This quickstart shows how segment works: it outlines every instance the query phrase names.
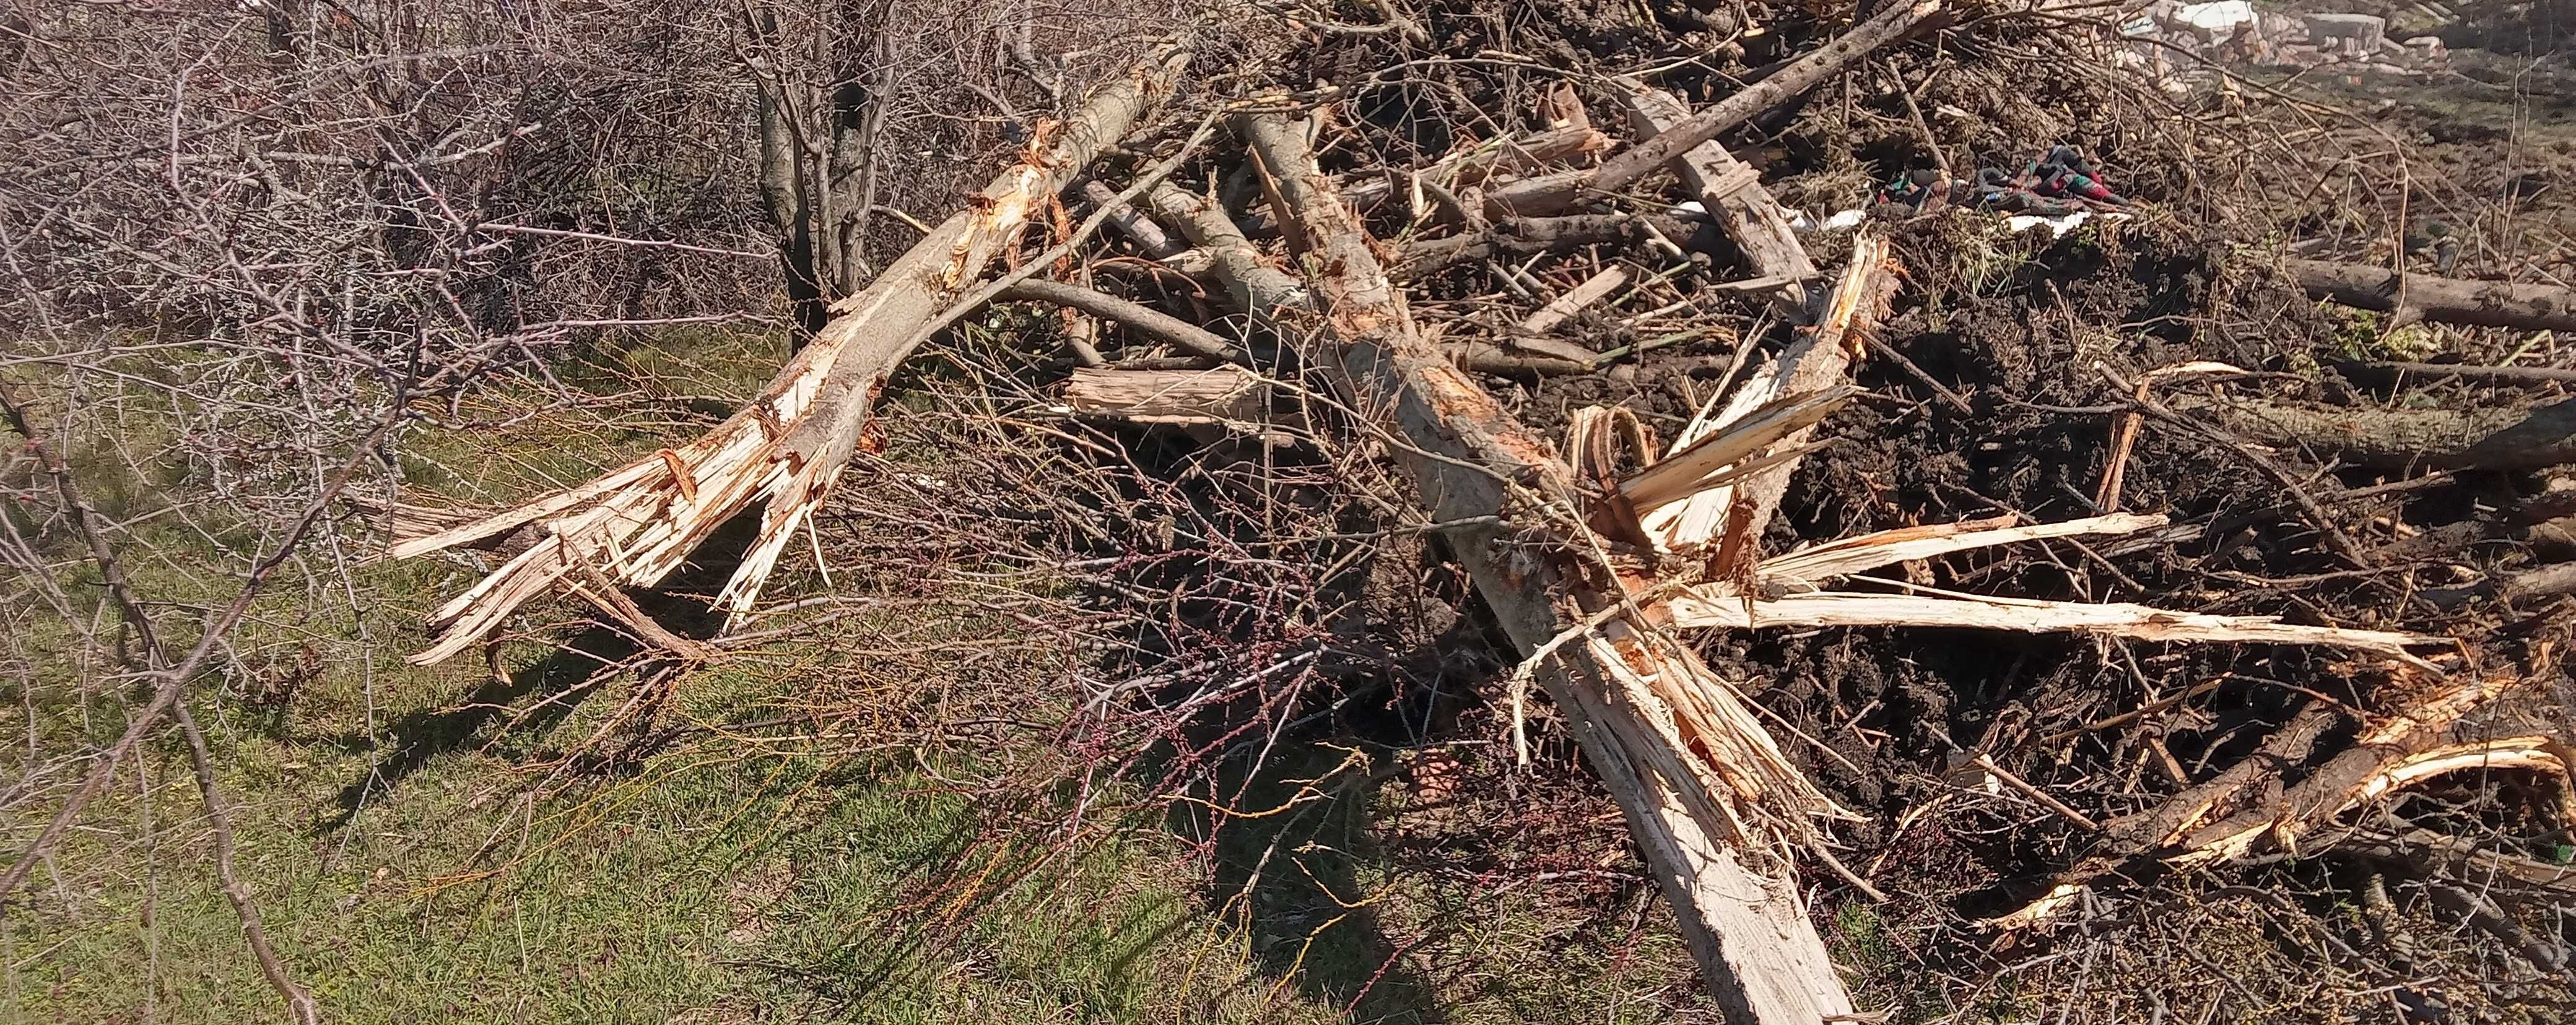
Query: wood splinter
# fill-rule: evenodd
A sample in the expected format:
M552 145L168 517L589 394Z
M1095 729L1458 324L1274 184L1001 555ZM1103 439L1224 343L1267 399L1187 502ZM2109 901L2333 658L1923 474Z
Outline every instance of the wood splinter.
M765 505L758 537L715 603L736 617L750 609L796 528L820 504L857 448L877 390L917 343L919 330L947 310L1025 229L1032 214L1108 144L1124 136L1172 87L1189 56L1177 48L1164 50L1127 75L1116 76L1038 146L887 268L866 290L833 304L831 322L772 379L750 406L689 445L647 456L582 485L425 535L397 539L388 556L414 558L534 527L536 540L429 617L436 641L408 659L416 665L440 662L477 643L518 607L549 592L583 565L595 565L619 586L652 586L676 568L720 525L756 503Z

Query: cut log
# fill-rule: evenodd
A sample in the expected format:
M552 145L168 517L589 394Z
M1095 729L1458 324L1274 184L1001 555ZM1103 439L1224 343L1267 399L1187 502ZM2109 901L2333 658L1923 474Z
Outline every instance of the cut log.
M1786 311L1803 319L1807 298L1803 282L1817 275L1816 269L1780 206L1749 168L1714 141L1704 141L1683 151L1670 165L1686 189L1696 196L1715 224L1741 251L1747 269L1759 277L1783 279L1778 294ZM1639 139L1650 139L1687 121L1690 111L1679 99L1631 78L1615 80L1623 88L1632 128Z
M2310 295L2361 309L2397 313L2400 323L2417 319L2468 325L2556 331L2576 330L2576 291L2553 286L2457 279L2410 273L2403 275L2384 267L2289 258L2284 265Z
M592 481L462 525L395 543L391 557L416 557L520 530L532 539L525 549L430 616L436 643L410 660L422 664L443 660L471 646L520 605L548 592L580 565L595 565L620 586L648 586L663 579L721 524L756 503L765 503L759 535L715 603L734 616L748 610L795 530L819 504L858 446L877 390L918 342L917 333L966 292L1029 222L1046 198L1064 187L1102 147L1124 136L1175 81L1188 56L1177 49L1164 52L1094 93L1070 122L1047 126L1021 162L1002 172L967 208L940 225L884 271L868 288L833 305L831 322L778 373L749 406L694 443L645 457Z
M1260 423L1268 419L1268 390L1261 378L1247 370L1230 365L1201 370L1132 370L1108 368L1079 368L1067 380L1064 395L1068 408L1079 414L1111 416L1138 423L1174 425L1218 425Z
M1489 606L1523 653L1556 652L1538 668L1586 754L1617 798L1704 974L1731 1021L1809 1025L1851 1014L1852 1007L1794 884L1777 873L1777 852L1808 832L1807 818L1835 809L1779 752L1746 705L1686 649L1657 634L1630 593L1597 591L1588 581L1612 578L1573 556L1589 545L1559 528L1555 545L1529 545L1533 522L1469 527L1451 533L1451 544ZM1315 247L1307 262L1333 359L1327 373L1354 409L1373 411L1410 446L1389 446L1437 520L1488 519L1552 503L1567 492L1567 473L1547 442L1522 427L1420 335L1361 228L1314 162L1302 123L1274 114L1248 117L1238 126L1277 185L1283 211Z
M2529 470L2576 461L2576 398L2532 409L2482 408L2466 411L2340 407L2254 400L2205 401L2183 400L2172 403L2177 410L2206 410L2232 431L2268 446L2289 449L2305 448L2377 469L2411 468Z
M1913 0L1891 6L1832 42L1800 58L1760 82L1695 113L1655 137L1611 157L1597 168L1526 178L1486 191L1489 216L1551 214L1567 209L1587 197L1615 192L1716 136L1806 92L1882 46L1893 43L1942 10L1945 0Z

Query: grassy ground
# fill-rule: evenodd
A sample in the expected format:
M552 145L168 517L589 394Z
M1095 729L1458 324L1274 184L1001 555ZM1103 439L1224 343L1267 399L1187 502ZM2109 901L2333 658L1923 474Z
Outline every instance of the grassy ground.
M1404 864L1371 839L1404 802L1367 785L1192 855L1189 830L1161 821L1099 831L1071 844L989 830L990 813L939 780L976 768L953 754L921 759L903 736L787 737L728 726L808 708L858 669L832 647L720 664L685 678L662 717L686 738L612 774L577 774L543 786L543 767L629 697L630 678L579 688L590 667L540 643L514 643L491 665L469 656L429 670L405 666L423 611L471 579L466 567L429 562L361 566L345 578L320 560L283 580L239 635L237 670L201 685L193 698L238 822L239 864L282 954L336 1022L862 1022L1668 1020L1688 990L1687 961L1650 900L1595 915L1545 900L1545 886L1497 894ZM0 1006L9 1022L275 1021L280 1015L212 878L209 830L181 746L164 737L90 809L0 920ZM617 353L567 380L602 403L534 403L532 392L467 410L495 426L413 437L403 465L410 484L463 501L498 502L578 480L608 461L650 451L703 425L688 413L751 389L777 356L762 340L702 335ZM55 796L19 801L0 822L13 849L33 835L79 770L48 759L113 737L141 693L106 680L59 621L7 619L21 677L1 685L0 734L27 739L0 752L0 780L41 776ZM191 507L194 482L182 468L98 457L81 472L129 520L139 588L158 601L205 602L226 595L249 536L205 528L212 514L148 516ZM1290 850L1249 897L1228 900L1250 843ZM68 556L59 580L78 601L98 600ZM853 620L848 630L897 638L909 624Z

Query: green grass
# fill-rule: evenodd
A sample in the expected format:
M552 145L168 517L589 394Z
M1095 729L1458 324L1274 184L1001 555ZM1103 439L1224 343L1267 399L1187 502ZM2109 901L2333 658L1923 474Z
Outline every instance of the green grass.
M420 562L367 566L352 578L356 601L324 575L279 581L237 636L238 669L202 679L192 695L237 823L239 874L253 886L274 943L335 1021L1109 1021L1252 1014L1268 1000L1244 946L1203 913L1174 844L1088 838L1015 885L960 906L978 913L924 917L910 892L992 847L978 809L896 760L836 753L829 744L685 743L615 779L581 778L534 800L530 764L587 733L628 688L612 681L559 716L502 729L548 688L524 685L545 650L514 644L503 659L522 685L495 685L475 658L428 670L403 665L428 605L471 580L464 567ZM248 956L237 919L214 885L206 821L180 746L163 738L83 814L0 924L0 1002L9 1021L273 1021L280 1005ZM558 375L602 403L536 414L499 429L414 433L403 455L407 484L466 503L499 503L568 483L694 432L684 397L745 394L778 358L766 339L704 334L605 352ZM128 436L141 465L108 451L77 460L83 487L120 519L152 514L118 538L140 593L195 606L224 599L258 539L232 530L181 461L153 457L168 436ZM11 642L31 672L10 684L0 726L29 740L0 754L0 776L19 778L53 753L112 739L140 694L74 657L80 632L41 617L16 623ZM717 722L810 697L812 665L796 675L720 665L686 679L667 714L679 722ZM466 406L467 418L504 422L527 411L530 394L502 394ZM83 608L103 598L84 564L68 557L56 582ZM58 805L40 798L13 810L6 835L22 843ZM1004 840L1004 864L1035 857ZM1295 990L1270 1010L1295 1011ZM473 708L501 696L516 708Z
M544 805L485 798L512 765L471 753L440 757L339 830L315 829L305 811L331 805L342 774L365 769L357 757L318 763L282 744L227 744L228 790L244 801L241 872L256 882L273 937L337 1022L746 1020L784 1015L800 1020L917 1021L1175 1020L1180 999L1219 1003L1247 976L1243 955L1195 914L1190 892L1147 881L1169 852L1105 845L994 899L958 933L929 937L902 907L910 886L963 855L978 819L973 808L900 774L849 773L820 794L802 786L823 767L813 758L653 764L638 778ZM7 931L8 989L18 1020L244 1021L274 1018L277 1004L244 955L237 925L205 870L190 779L160 758L148 803L158 839L141 840L144 798L120 800L55 857L67 871L40 879L37 916L14 917ZM498 834L508 870L488 880L439 887L435 873L467 867L484 839ZM1212 961L1195 988L1168 979L1174 950Z
M345 583L320 562L284 574L235 637L236 660L192 690L237 827L238 861L280 954L336 1022L999 1022L1328 1021L1543 1021L1667 1021L1690 981L1678 940L1623 909L1591 915L1528 887L1503 896L1398 866L1373 846L1387 804L1366 784L1194 855L1173 821L1112 822L1071 842L995 829L993 811L942 783L989 766L896 743L793 742L701 731L611 775L575 774L530 795L553 761L631 695L631 673L522 718L582 673L545 668L545 645L505 644L494 676L477 656L426 669L406 666L427 609L474 578L467 566L420 561L362 566ZM259 975L213 876L207 823L181 745L161 737L82 816L0 920L0 1022L220 1022L280 1020L280 1001ZM495 505L584 479L597 469L693 435L706 421L687 399L747 394L781 357L771 340L711 333L667 336L556 369L577 400L532 385L467 402L464 429L414 431L401 448L406 487L464 504ZM224 600L262 539L226 519L188 463L153 455L171 436L144 430L115 456L81 460L83 487L114 500L137 589L176 606L163 628L184 644L199 605ZM29 671L0 685L0 780L111 740L143 692L74 657L82 633L55 616L10 619L9 648ZM787 658L718 663L684 679L660 721L704 725L792 715L859 671L833 644L809 642ZM34 835L81 769L52 765L43 796L19 802L0 823L12 849ZM1245 845L1277 839L1286 851L1249 899L1229 900ZM56 583L84 610L103 600L75 550L60 549ZM918 638L919 624L852 620L845 627L877 640Z

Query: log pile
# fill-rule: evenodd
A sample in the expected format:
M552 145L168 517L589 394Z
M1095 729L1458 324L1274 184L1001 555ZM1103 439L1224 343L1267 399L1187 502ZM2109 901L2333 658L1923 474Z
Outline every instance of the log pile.
M1720 139L1943 24L1944 0L1890 4L1699 109L1648 81L1624 76L1550 93L1527 132L1490 134L1411 167L1349 166L1364 116L1337 98L1279 89L1158 112L1191 59L1178 47L1100 89L866 289L834 304L832 321L749 406L697 442L608 471L593 482L480 517L417 517L394 556L498 546L505 560L436 613L426 663L468 651L523 605L564 587L630 620L643 614L603 595L655 584L727 519L758 509L758 538L714 603L730 615L752 611L782 553L869 444L868 424L893 371L944 326L985 303L1031 303L1114 324L1125 342L1062 359L1058 412L1140 433L1183 431L1199 445L1366 446L1402 473L1411 512L1430 523L1513 646L1517 667L1503 683L1520 746L1535 683L1615 800L1715 997L1735 1021L1808 1024L1861 1014L1817 929L1801 871L1871 888L1837 853L1839 824L1862 817L1813 778L1807 745L1701 654L1713 637L1761 631L1895 627L2330 649L2386 681L2369 712L2318 703L2278 738L2319 765L2292 783L2257 755L2186 787L2157 809L2095 826L2107 840L1996 927L2035 927L2134 863L2203 866L2296 849L2389 794L2460 772L2512 770L2564 799L2570 749L2545 730L2497 738L2458 729L2468 714L2530 690L2549 667L2482 664L2473 645L2443 629L1935 586L1919 568L1958 554L2053 542L2171 544L2206 526L2120 510L2118 473L2141 429L2196 417L2267 468L2293 450L2373 467L2531 470L2571 459L2564 403L2524 412L2342 414L2204 388L2163 401L2138 384L2090 516L2050 519L2007 513L1780 544L1809 457L1846 438L1828 427L1880 398L1864 381L1925 377L1887 338L1917 284L1887 224L1813 250L1769 186ZM1667 345L1730 352L1724 377L1665 440L1625 407L1572 408L1561 437L1532 425L1526 394L1556 378L1614 373ZM2286 273L2323 298L2432 319L2565 329L2557 296L2417 277L2394 283L2326 264L2291 262ZM1080 203L1117 242L1059 226L1046 254L1025 240L1056 202ZM1149 267L1150 290L1121 275L1059 275L1067 253ZM1450 285L1458 275L1490 276L1492 290L1463 303ZM2347 715L2363 726L2330 752L2317 738ZM1191 150L1219 122L1234 144ZM1175 148L1174 122L1203 126ZM1946 403L1980 408L1933 380Z

